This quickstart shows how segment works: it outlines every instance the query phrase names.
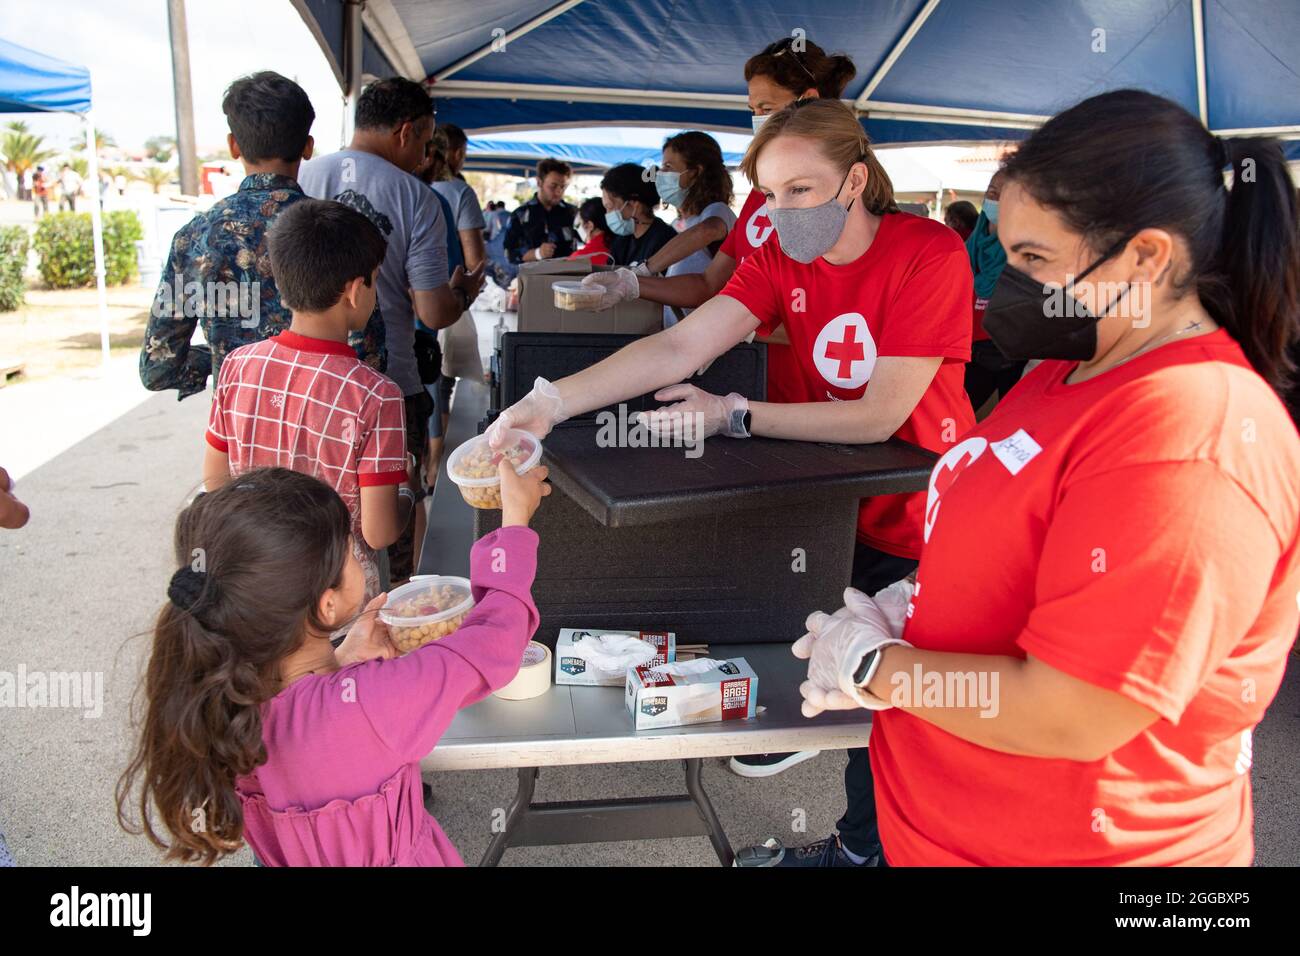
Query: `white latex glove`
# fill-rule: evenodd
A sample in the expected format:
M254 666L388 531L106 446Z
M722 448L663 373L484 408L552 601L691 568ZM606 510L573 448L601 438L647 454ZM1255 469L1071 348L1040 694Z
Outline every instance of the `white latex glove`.
M541 377L537 377L532 390L515 404L502 411L496 420L485 431L490 446L494 450L501 448L505 441L504 430L513 428L525 431L539 439L544 438L554 426L566 420L570 416L565 412L560 394L552 383Z
M630 267L632 272L637 276L651 276L652 274L645 262L641 262L637 263L633 263Z
M808 678L799 687L804 700L801 713L812 718L824 710L863 708L874 710L890 709L891 704L857 687L853 677L868 653L894 644L911 646L892 635L889 620L872 598L853 588L844 591L845 606L831 616L816 610L807 619L808 632L791 646L795 657L808 660Z
M639 283L636 273L623 266L612 271L591 273L583 277L581 284L588 288L601 288L602 297L595 311L606 310L624 301L628 301L639 297Z
M869 599L874 602L887 619L893 638L902 638L907 619L907 613L914 590L913 582L905 578L871 595Z
M674 403L648 412L639 412L636 419L645 425L655 435L672 437L678 441L699 441L716 434L739 438L748 436L742 429L740 420L749 407L747 399L735 392L720 397L688 384L679 384L657 391L653 397L658 401L668 401Z

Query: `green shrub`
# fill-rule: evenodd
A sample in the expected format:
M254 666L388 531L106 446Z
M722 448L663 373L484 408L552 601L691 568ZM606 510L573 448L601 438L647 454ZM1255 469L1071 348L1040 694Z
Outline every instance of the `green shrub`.
M91 215L87 213L60 212L41 218L33 242L39 258L39 270L42 278L51 288L75 288L94 284L94 260ZM119 285L128 282L136 271L135 242L143 237L142 227L134 211L120 210L103 214L104 249L107 285Z
M0 312L14 311L24 303L24 275L29 243L26 227L16 226L0 227Z

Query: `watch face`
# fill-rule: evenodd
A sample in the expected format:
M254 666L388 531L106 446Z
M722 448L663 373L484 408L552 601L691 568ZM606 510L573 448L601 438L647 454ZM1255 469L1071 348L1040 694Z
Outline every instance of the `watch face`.
M860 665L854 674L854 684L860 687L866 683L871 672L872 666L876 659L879 653L879 649L873 649L864 656Z

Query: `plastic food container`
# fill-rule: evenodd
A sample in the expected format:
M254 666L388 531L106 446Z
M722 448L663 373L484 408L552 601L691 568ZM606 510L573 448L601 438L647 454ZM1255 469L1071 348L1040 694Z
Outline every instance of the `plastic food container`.
M533 468L539 462L542 452L541 442L528 432L516 429L506 429L506 445L499 451L492 451L485 433L455 448L448 461L448 475L457 486L466 502L475 508L486 509L500 509L502 505L497 463L507 456L515 466L516 473L521 475Z
M597 310L605 291L601 286L584 286L581 282L557 281L552 284L553 304L557 309L572 311L590 311Z
M388 627L394 645L403 654L431 641L440 639L454 632L474 605L468 579L451 576L432 575L419 577L390 592L386 605L378 612L380 618Z

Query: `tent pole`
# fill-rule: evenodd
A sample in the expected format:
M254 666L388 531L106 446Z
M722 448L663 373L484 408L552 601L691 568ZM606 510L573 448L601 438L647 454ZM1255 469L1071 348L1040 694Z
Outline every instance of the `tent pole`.
M109 325L106 291L106 273L103 238L103 227L100 202L99 171L93 111L88 111L83 117L85 128L88 156L88 177L90 181L90 198L94 257L103 371L108 372L110 358Z
M351 142L355 128L355 115L357 103L361 92L363 68L363 39L362 2L358 0L347 0L345 7L343 66L345 81L345 99L343 141L343 147L347 149Z

